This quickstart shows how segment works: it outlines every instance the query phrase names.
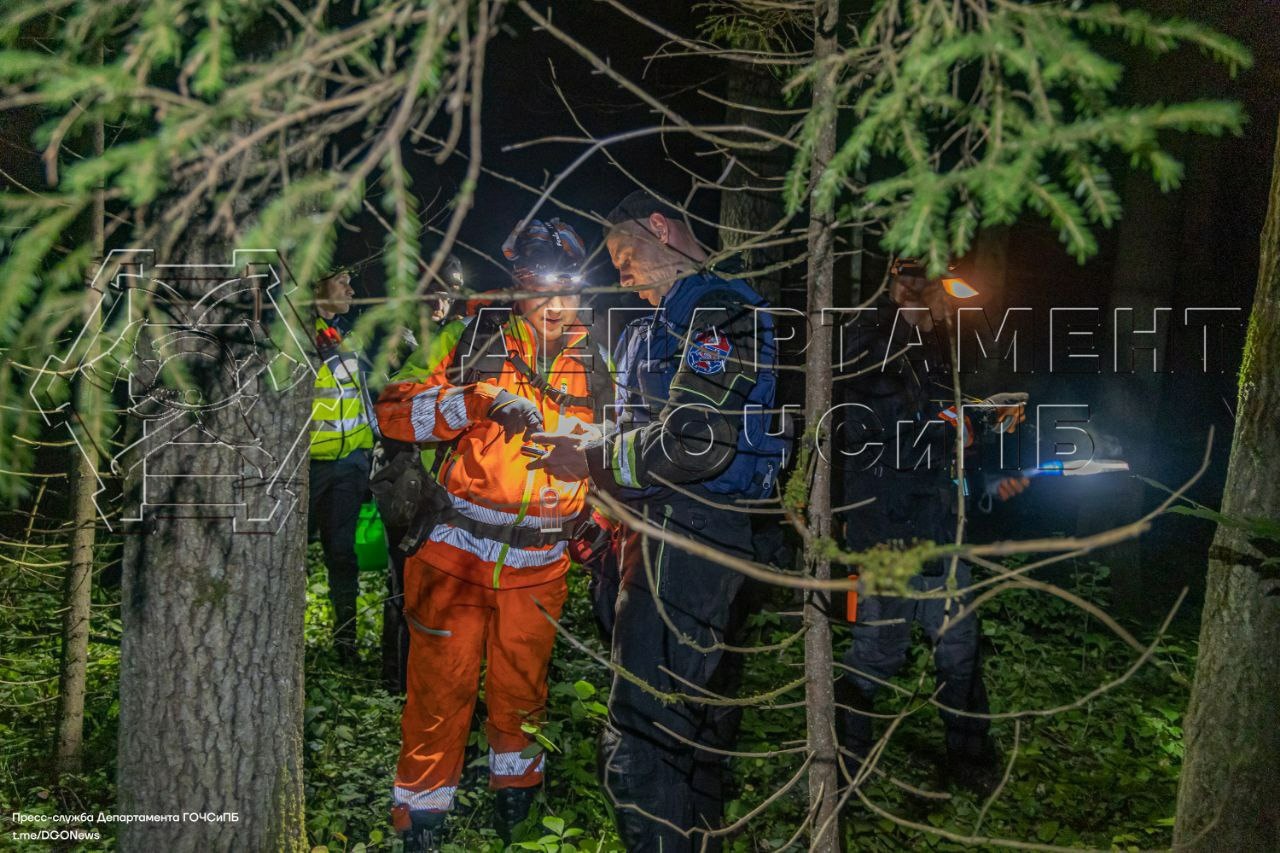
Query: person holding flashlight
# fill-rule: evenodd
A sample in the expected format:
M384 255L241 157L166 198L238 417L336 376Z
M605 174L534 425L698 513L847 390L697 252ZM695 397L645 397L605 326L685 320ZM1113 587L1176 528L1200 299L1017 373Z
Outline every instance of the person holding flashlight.
M836 432L843 464L844 546L851 551L908 545L915 541L955 542L957 519L957 429L968 454L974 443L974 423L957 410L953 392L948 331L957 302L978 293L958 276L930 277L921 264L907 260L893 265L887 299L879 304L880 321L870 334L853 335L854 344L845 348L834 391L844 416ZM906 593L850 592L847 616L852 625L852 642L843 659L844 671L836 686L838 729L850 779L860 780L861 769L876 747L872 726L874 696L905 665L914 622L920 624L931 642L938 687L937 699L946 731L945 774L951 782L980 791L989 790L998 780L997 752L989 735L988 700L982 676L978 616L965 610L972 571L964 560L931 559L908 581ZM1006 477L995 490L1003 501L1021 492L1030 482L1024 477ZM1002 433L1025 419L1020 406L995 412Z

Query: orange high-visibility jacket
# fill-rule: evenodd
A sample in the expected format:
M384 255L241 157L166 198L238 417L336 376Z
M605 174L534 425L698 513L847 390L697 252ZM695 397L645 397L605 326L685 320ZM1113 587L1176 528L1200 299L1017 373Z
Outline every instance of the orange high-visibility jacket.
M524 440L519 434L508 441L499 425L485 417L500 388L539 404L547 431L555 432L567 416L591 423L594 414L590 406L558 405L537 389L504 358L500 374L495 372L500 356L489 356L480 362L484 379L465 386L449 384L457 358L468 356L474 344L462 335L468 321L458 320L439 331L427 349L427 355L408 366L384 389L375 408L383 436L394 440L419 443L457 440L441 463L437 479L449 495L455 510L485 524L525 526L540 529L561 527L566 538L550 545L519 549L446 524L437 524L417 556L436 568L469 581L501 588L542 583L564 574L568 568L567 540L572 521L585 506L586 482L565 482L553 478L544 470L527 468L532 459L520 451ZM501 328L507 352L517 353L555 388L570 395L585 397L589 394L590 357L600 358L583 333L573 336L559 355L547 365L540 362L532 328L523 318L514 315Z

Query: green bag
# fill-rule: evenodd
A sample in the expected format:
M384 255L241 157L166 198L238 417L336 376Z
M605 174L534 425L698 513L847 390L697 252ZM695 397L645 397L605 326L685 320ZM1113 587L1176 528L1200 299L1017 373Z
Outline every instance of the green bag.
M375 503L371 502L362 505L356 529L355 548L360 571L381 571L386 569L388 562L388 551L384 527Z

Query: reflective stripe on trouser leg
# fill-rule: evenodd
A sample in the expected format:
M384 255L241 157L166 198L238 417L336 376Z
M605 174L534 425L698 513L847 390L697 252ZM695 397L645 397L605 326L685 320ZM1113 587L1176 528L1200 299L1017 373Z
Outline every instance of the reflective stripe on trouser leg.
M451 808L458 787L454 785L423 791L413 791L397 786L393 788L393 799L396 805L407 805L411 811L423 810L434 811L445 811Z
M498 777L522 777L531 772L541 774L544 761L544 754L540 753L530 757L523 757L523 751L499 753L490 748L489 753L489 766L491 775Z
M483 589L435 569L416 554L406 560L404 582L405 608L410 638L406 699L402 719L402 744L396 772L394 796L397 802L409 803L410 808L444 809L450 804L461 775L465 751L478 689L487 614Z

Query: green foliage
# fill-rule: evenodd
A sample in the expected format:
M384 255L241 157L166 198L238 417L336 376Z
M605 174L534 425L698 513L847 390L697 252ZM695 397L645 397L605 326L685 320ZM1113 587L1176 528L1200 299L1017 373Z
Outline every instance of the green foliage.
M984 801L941 782L936 765L944 753L942 722L927 700L935 687L928 643L918 630L905 670L877 698L877 712L891 715L910 709L879 763L894 779L944 797L920 798L880 775L865 783L862 791L876 807L901 819L949 832L1091 848L1154 849L1168 846L1182 747L1181 723L1188 679L1194 667L1194 635L1190 625L1162 642L1155 661L1123 684L1076 709L1047 716L1026 716L1019 724L1019 744L1008 784L977 825ZM1136 654L1097 622L1062 599L1027 590L1011 590L981 608L986 679L994 712L1049 709L1064 705L1122 674ZM764 755L733 760L729 819L743 815L790 778L800 766L801 754L775 755L771 751L803 743L804 708L748 708L737 749ZM907 849L963 850L973 848L905 827L870 810L855 798L844 811L848 850L894 852ZM782 848L808 807L802 782L729 845L735 853ZM803 664L800 651L781 655L754 655L748 667L747 692L776 682ZM1067 577L1054 578L1064 587L1105 607L1109 575L1104 566L1090 564L1073 567ZM750 619L754 643L777 641L795 628L790 619L767 611ZM1014 723L1008 719L995 722L992 729L1007 762L1012 753ZM837 653L849 642L847 630L837 623Z
M1205 519L1221 525L1245 531L1252 538L1268 540L1272 542L1280 542L1280 523L1274 519L1258 517L1238 517L1225 514L1187 499L1187 503L1169 507L1169 512ZM1278 562L1276 558L1268 558L1268 563Z
M1022 718L1010 780L977 829L980 834L1063 845L1143 850L1168 846L1183 742L1181 724L1194 659L1195 637L1188 625L1162 640L1154 660L1121 685L1070 711ZM341 667L330 647L331 618L318 546L312 546L305 630L306 662L304 765L308 843L326 851L397 850L387 818L398 747L401 698L386 693L376 679L384 578L365 572L358 611L361 664L352 670ZM86 714L87 768L56 787L47 784L47 758L56 702L58 577L35 567L0 574L0 603L8 615L0 635L0 737L0 782L6 809L49 814L113 809L113 770L117 719L118 633L116 590L97 582ZM1131 665L1135 653L1094 620L1061 599L1026 589L1004 592L981 609L988 688L995 712L1056 708L1116 678ZM600 663L560 642L552 662L548 713L537 740L552 745L545 788L512 850L621 852L596 774L596 739L605 719L609 676ZM963 835L973 833L983 803L968 794L939 785L933 761L942 751L940 720L925 700L932 691L932 667L925 638L918 636L906 669L878 699L878 710L888 714L912 708L881 760L893 778L947 796L922 800L880 776L865 784L865 796L879 808L907 820ZM729 765L727 814L730 821L747 813L794 775L803 756L773 751L803 745L804 710L782 699L745 712L737 749L763 756L734 758ZM492 826L493 795L487 788L487 743L477 718L447 839L448 853L502 850ZM963 849L878 816L855 800L845 810L849 850ZM734 853L783 848L808 807L801 783L763 812L727 844ZM803 657L798 643L749 658L743 692L759 695L793 679ZM749 618L746 645L781 643L797 628L786 592L775 591L772 604ZM583 574L574 571L563 624L599 655L605 652L594 634ZM1055 579L1069 590L1103 606L1107 605L1108 572L1096 564L1084 564ZM997 720L993 730L1007 760L1012 753L1014 723ZM837 653L848 643L848 630L836 623ZM86 850L114 850L111 834Z
M995 0L961 4L916 0L880 0L871 15L857 21L845 49L829 61L809 66L788 84L792 92L823 75L837 76L837 102L817 105L805 119L794 164L785 182L788 207L794 213L808 200L815 211L837 208L844 217L864 221L869 215L885 223L884 247L897 253L923 258L935 274L970 247L977 226L1009 224L1026 208L1051 221L1068 250L1081 262L1098 250L1092 226L1114 224L1121 211L1107 162L1113 153L1127 155L1132 168L1146 168L1164 190L1178 186L1183 166L1160 146L1159 133L1171 130L1211 134L1240 133L1246 119L1236 103L1212 101L1129 106L1117 93L1125 69L1085 38L1121 37L1158 55L1187 44L1198 48L1233 74L1251 63L1250 53L1240 44L1201 25L1181 19L1158 20L1141 11L1123 11L1113 4L1018 3ZM837 104L850 112L853 124L820 174L809 175L817 131L835 121ZM872 175L866 185L849 189L854 175Z
M11 186L0 194L0 279L6 283L0 301L0 389L7 404L28 388L32 370L66 349L67 298L82 293L103 250L92 243L93 196L101 192L109 224L106 247L153 249L162 263L199 261L240 248L276 249L304 288L329 269L339 222L359 209L380 169L389 205L388 264L390 296L407 298L417 285L417 244L422 229L398 155L408 133L440 111L447 85L465 86L467 76L454 74L465 42L474 37L471 0L370 0L346 28L333 25L324 4L280 12L260 0L159 0L147 3L46 3L41 0L16 0L0 9L0 115L21 105L41 122L32 140L44 159L48 187ZM45 429L44 421L8 404L0 410L0 471L28 471L33 461L29 445L11 439ZM345 130L368 140L332 163L326 147ZM396 312L374 312L369 322L386 328L402 319ZM20 480L0 475L0 490L12 496L22 492ZM92 142L99 126L109 142L99 153ZM367 341L383 337L366 330Z
M38 853L50 850L49 842L14 840L8 832L16 827L6 819L13 810L49 816L113 810L117 727L119 715L118 689L120 626L118 615L119 589L103 583L104 571L119 560L119 545L97 545L92 592L92 619L86 671L86 696L84 726L84 769L53 784L52 750L57 726L60 649L64 578L61 568L66 551L64 539L42 532L55 526L46 513L55 513L64 496L57 491L56 487L39 491L28 518L7 516L5 529L11 533L0 540L0 696L0 803L6 818L2 849ZM115 849L112 837L81 848L96 851ZM27 824L26 829L69 828L64 824Z
M1073 24L1086 33L1098 32L1123 36L1131 44L1142 46L1156 54L1168 53L1182 44L1193 44L1215 61L1226 66L1232 76L1250 66L1250 56L1239 43L1211 29L1183 19L1158 20L1139 9L1122 10L1117 4L1105 3L1082 9L1066 6L1052 6L1047 9L1048 15Z
M796 7L783 4L761 4L747 9L740 3L714 1L696 4L694 8L704 13L700 30L701 35L711 41L744 51L785 55L794 52L798 33L808 28L804 13Z
M1178 502L1167 508L1170 513L1198 518L1214 523L1220 527L1240 531L1259 555L1237 555L1236 559L1269 577L1280 577L1280 547L1280 521L1265 517L1229 515L1202 504L1183 495L1178 497ZM1175 494L1168 486L1145 477L1139 477L1143 482L1156 489L1170 495ZM1215 558L1211 551L1211 559Z

